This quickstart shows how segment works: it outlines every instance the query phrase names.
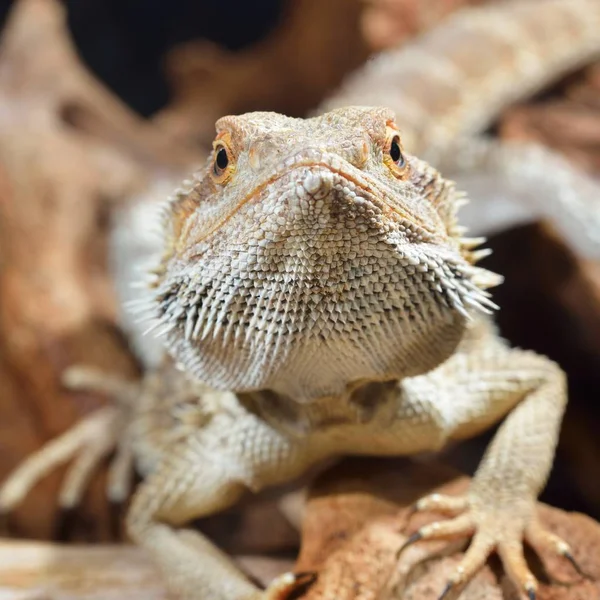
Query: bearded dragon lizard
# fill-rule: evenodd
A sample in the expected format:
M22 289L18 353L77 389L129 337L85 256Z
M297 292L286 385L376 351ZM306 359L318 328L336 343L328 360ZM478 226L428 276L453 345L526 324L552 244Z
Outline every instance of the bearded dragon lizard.
M26 461L0 489L0 507L9 511L52 465L78 455L63 487L62 504L76 503L93 465L116 445L118 450L110 477L112 497L125 494L125 476L133 460L144 479L131 501L126 523L129 536L152 555L177 598L237 600L279 598L295 583L292 574L283 575L264 591L258 591L212 543L184 523L229 507L244 493L291 480L317 462L343 454L400 455L440 449L449 441L472 436L505 418L464 497L429 496L419 502L416 509L444 511L453 517L421 528L412 540L472 535L471 547L439 598L467 583L494 551L498 552L511 579L528 599L535 598L537 584L524 559L523 542L530 542L571 559L569 545L545 530L536 519L535 501L549 473L566 400L565 374L551 360L528 351L512 349L497 336L487 314L495 308L486 289L500 282L498 276L477 266L479 240L465 238L455 216L465 197L432 167L404 151L393 113L385 108L349 107L306 120L259 112L225 117L216 122L217 134L206 168L173 196L165 212L163 254L148 296L149 310L160 323L169 351L185 372L169 366L147 376L139 389L87 372L70 372L70 385L103 388L117 396L119 406L103 409Z

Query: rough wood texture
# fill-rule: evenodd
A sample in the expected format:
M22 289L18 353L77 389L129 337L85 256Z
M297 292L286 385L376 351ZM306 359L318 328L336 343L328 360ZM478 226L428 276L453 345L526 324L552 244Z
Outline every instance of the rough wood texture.
M466 478L456 478L452 471L434 464L425 466L407 462L352 459L331 470L317 482L307 505L301 554L296 566L296 571L317 571L318 579L305 595L305 599L325 599L348 600L362 598L397 598L403 588L402 600L436 600L446 584L446 579L462 555L461 550L445 556L445 547L457 550L457 546L448 542L422 543L407 549L398 562L395 557L407 534L439 515L416 515L407 523L408 507L423 494L439 487L443 493L461 493L468 483ZM600 525L580 514L570 514L540 504L540 517L550 529L570 542L576 550L576 558L591 579L584 579L565 561L544 557L546 570L533 554L527 558L542 582L539 600L576 600L596 597L600 592ZM515 600L520 597L493 560L464 590L461 600ZM549 584L548 573L563 583ZM433 560L425 560L431 553L438 554Z
M55 544L32 542L18 542L10 540L0 540L0 597L4 600L124 600L165 600L169 598L159 573L143 552L133 546L125 545L68 546ZM238 556L239 563L249 575L265 585L278 574L291 568L290 560L250 556Z
M424 543L407 550L399 563L394 556L409 531L433 518L434 514L414 516L407 528L407 507L422 494L439 486L451 493L458 493L466 487L467 479L440 465L430 463L427 468L408 461L360 459L350 459L327 471L316 482L306 508L302 550L294 570L318 572L318 580L301 598L342 600L391 597L385 593L400 583L399 575L408 574L408 581L403 600L436 600L445 582L444 577L457 562L461 553L438 557L429 562L421 562L429 552L441 552L448 545L444 542ZM156 600L168 597L156 570L141 550L128 546L66 546L1 540L0 545L0 597L7 600L119 600L123 598ZM542 556L547 571L533 553L528 558L543 582L539 600L590 600L600 594L600 566L595 559L600 553L600 526L586 516L560 511L540 504L542 519L554 531L572 543L578 560L591 579L582 579L568 563ZM508 583L497 563L493 560L467 588L461 600L517 600L518 596ZM237 558L240 564L249 575L264 584L292 566L285 560L250 555ZM548 573L562 582L550 586Z
M110 207L142 188L155 172L179 172L195 155L137 118L85 71L70 43L66 29L62 4L48 0L19 0L7 24L0 47L0 347L0 479L34 449L63 430L102 401L91 394L67 394L60 385L60 375L66 366L84 362L127 376L136 374L135 363L115 326L116 306L106 266L106 237ZM48 537L57 518L54 504L59 473L40 486L11 521L14 532L25 536ZM110 539L102 481L95 482L86 507L85 539Z
M145 556L136 548L129 546L61 546L53 544L20 542L3 540L0 544L0 596L8 600L76 600L120 600L124 598L131 600L167 600L167 595L157 572Z

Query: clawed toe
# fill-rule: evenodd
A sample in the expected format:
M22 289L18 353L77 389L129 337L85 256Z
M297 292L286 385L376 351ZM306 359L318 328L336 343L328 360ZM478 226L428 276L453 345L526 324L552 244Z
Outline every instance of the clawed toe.
M455 498L437 494L433 494L418 501L409 515L409 519L416 512L431 510L454 516L448 520L437 521L423 526L409 536L397 553L398 559L405 549L422 540L439 540L473 536L469 548L437 600L445 600L451 596L453 592L468 583L483 566L492 552L498 554L509 577L527 600L536 600L538 582L528 567L524 554L523 545L525 541L536 547L563 557L568 560L581 577L589 577L578 564L569 545L559 537L545 530L537 520L532 520L527 526L520 525L524 520L509 511L499 513L497 509L492 513L485 508L473 508L466 497Z
M457 515L467 510L468 506L468 499L464 496L451 496L436 493L423 497L414 505L414 512L435 511L451 516Z
M454 585L450 582L448 582L445 587L438 599L439 600L444 600L448 595L454 588Z
M562 553L563 557L568 560L577 573L583 578L592 580L594 578L583 570L575 559L570 551L566 551Z
M439 521L428 524L420 528L408 538L401 548L397 551L398 558L406 548L416 542L422 540L445 539L450 539L458 537L471 535L475 529L473 520L468 513L447 521Z
M558 536L544 529L537 519L525 529L525 539L534 547L541 551L545 551L551 554L557 555L567 560L572 566L579 576L585 579L593 579L590 575L584 571L574 557L573 552L568 543Z
M13 471L0 487L0 512L9 513L18 505L37 482L61 464L73 461L63 482L59 496L59 505L64 509L72 509L78 505L93 473L98 466L116 447L121 429L120 419L121 413L117 407L107 406L100 409L84 418L79 423L59 437L49 442L37 452L31 455Z
M523 543L521 539L511 539L511 541L497 543L496 550L500 557L505 570L510 578L517 586L521 590L525 593L528 599L535 599L537 590L537 580L528 568L527 563L524 556Z

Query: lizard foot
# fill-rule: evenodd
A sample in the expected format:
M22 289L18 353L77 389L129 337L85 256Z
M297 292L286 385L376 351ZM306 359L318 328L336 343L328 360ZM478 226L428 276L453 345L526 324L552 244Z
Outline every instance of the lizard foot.
M469 548L438 599L445 600L454 592L468 583L483 566L492 552L498 554L509 577L528 600L535 600L539 583L529 569L524 556L523 543L527 543L540 550L557 554L569 560L580 575L585 576L576 562L570 547L565 541L544 529L535 516L535 501L501 506L486 497L485 501L472 491L468 496L457 497L434 494L424 497L416 503L412 513L432 510L453 517L444 521L438 521L422 526L408 538L398 552L398 558L405 548L421 540L454 539L466 536L473 536Z
M125 499L128 494L130 477L133 465L132 455L128 448L118 446L124 423L121 406L106 406L92 413L56 439L50 441L20 464L0 487L0 513L9 513L15 508L35 485L40 480L61 464L74 460L60 489L59 500L60 507L67 510L75 508L80 502L89 481L94 471L105 458L117 448L117 453L111 464L108 481L108 495L110 499L117 502ZM93 370L76 368L67 371L65 384L72 389L91 389L123 395L130 392L128 383L113 380Z

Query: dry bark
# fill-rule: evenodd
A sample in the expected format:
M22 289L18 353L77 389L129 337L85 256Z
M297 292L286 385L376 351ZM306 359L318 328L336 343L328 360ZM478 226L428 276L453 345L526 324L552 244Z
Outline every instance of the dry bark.
M461 550L450 544L451 553L445 553L446 542L421 543L407 550L399 562L395 556L406 535L436 515L416 515L407 523L408 508L419 497L438 487L448 493L461 493L469 482L466 477L457 477L456 472L436 464L419 464L404 460L350 459L322 474L313 487L305 512L301 554L295 566L296 572L314 572L317 576L316 582L300 597L342 600L358 598L386 598L390 589L400 590L401 575L408 575L404 595L391 597L406 600L436 600L450 572L462 555ZM66 546L6 541L0 542L0 595L8 600L79 600L131 598L160 599L167 597L162 580L143 552L129 546ZM542 555L543 564L532 554L527 557L534 571L541 581L540 600L575 600L597 597L600 592L600 525L584 515L564 512L539 504L540 517L548 527L571 543L576 558L589 577L582 579L566 561ZM496 561L492 560L465 590L461 600L519 600L518 596ZM284 559L246 554L237 560L249 575L264 585L276 575L291 569L292 565ZM424 560L432 553L439 553L431 560ZM549 574L560 582L550 583Z
M318 576L316 582L302 598L309 599L401 598L405 600L437 600L452 570L463 555L463 550L447 542L419 543L407 549L397 561L396 553L406 539L418 526L441 516L433 514L414 516L408 521L410 507L417 498L438 488L444 493L458 494L465 490L468 480L439 465L367 459L351 459L329 472L314 487L306 512L301 553L296 566L296 571L315 571ZM539 600L571 600L596 597L600 592L600 525L584 515L568 513L539 504L539 512L542 523L572 544L576 558L590 578L581 578L567 561L542 555L547 572L533 555L528 557L531 566L542 583L539 592ZM516 600L520 597L496 562L490 561L466 588L460 600ZM550 584L548 573L563 583Z
M65 367L77 363L93 364L131 378L137 371L136 364L116 326L116 304L106 265L106 242L111 206L143 188L157 172L178 172L194 159L194 154L130 112L82 67L69 39L61 3L51 0L21 0L16 3L0 44L0 480L24 457L101 403L102 399L90 394L69 394L61 387L60 376ZM55 498L59 473L40 485L11 520L14 532L25 536L48 537L56 520ZM85 539L107 539L111 537L102 481L97 480L86 503Z

